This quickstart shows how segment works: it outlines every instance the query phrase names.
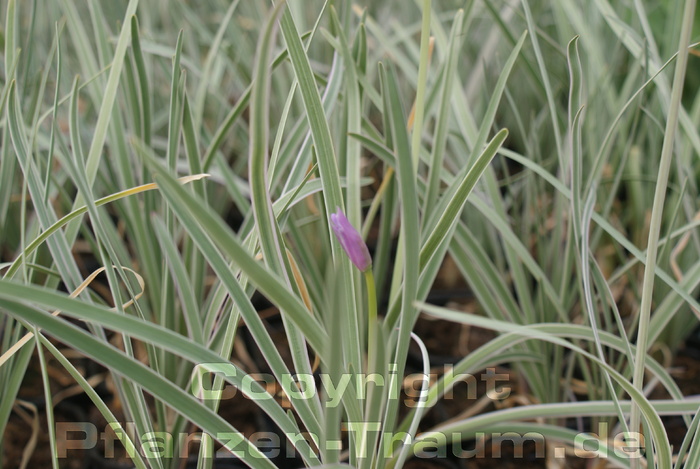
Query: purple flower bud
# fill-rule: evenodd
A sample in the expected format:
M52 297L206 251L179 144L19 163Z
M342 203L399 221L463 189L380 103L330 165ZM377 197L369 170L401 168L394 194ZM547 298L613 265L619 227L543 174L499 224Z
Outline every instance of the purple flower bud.
M330 221L334 232L341 245L354 265L361 271L366 271L371 265L371 258L367 247L358 231L352 225L342 211L338 208L336 213L330 214Z

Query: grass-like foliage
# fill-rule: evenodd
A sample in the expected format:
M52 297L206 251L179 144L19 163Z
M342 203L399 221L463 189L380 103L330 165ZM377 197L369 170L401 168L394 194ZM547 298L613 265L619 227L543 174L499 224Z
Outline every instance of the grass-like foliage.
M700 401L680 389L668 368L699 320L700 224L700 78L693 32L695 1L377 1L104 2L5 0L0 9L0 432L8 437L10 420L34 408L33 432L19 464L27 467L41 433L48 435L52 466L64 468L75 435L54 414L68 395L82 395L94 408L135 467L182 468L186 453L204 469L234 455L249 467L310 466L396 469L414 457L455 452L455 444L496 435L547 441L546 467L563 467L563 454L605 460L611 467L700 468ZM434 357L416 324L422 316L494 332L483 344L458 357L432 381ZM476 405L449 419L426 418L437 403L454 398L453 389L476 373L497 367L517 386L516 406L488 388ZM432 302L431 293L445 270L475 298L466 308ZM225 415L231 391L244 395L261 416L253 434ZM672 442L661 416L682 416L685 438ZM32 381L40 388L32 404L21 396ZM419 380L405 378L416 369L410 358L419 357Z

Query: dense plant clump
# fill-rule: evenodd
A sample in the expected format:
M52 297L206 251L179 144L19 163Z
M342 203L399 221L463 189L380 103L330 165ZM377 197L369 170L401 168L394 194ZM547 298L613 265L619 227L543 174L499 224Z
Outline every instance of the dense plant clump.
M256 467L480 467L700 467L700 401L690 376L700 368L698 338L700 262L699 213L700 98L695 0L650 2L489 0L480 1L190 2L186 1L50 2L7 0L0 7L0 416L2 467Z

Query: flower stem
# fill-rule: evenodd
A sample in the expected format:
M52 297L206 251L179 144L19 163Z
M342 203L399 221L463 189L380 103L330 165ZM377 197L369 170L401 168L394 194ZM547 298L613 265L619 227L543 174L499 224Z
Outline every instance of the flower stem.
M377 306L376 289L374 277L372 269L368 268L364 273L368 296L367 300L368 304L368 333L367 338L368 356L367 367L370 369L375 366L376 354L377 326Z

